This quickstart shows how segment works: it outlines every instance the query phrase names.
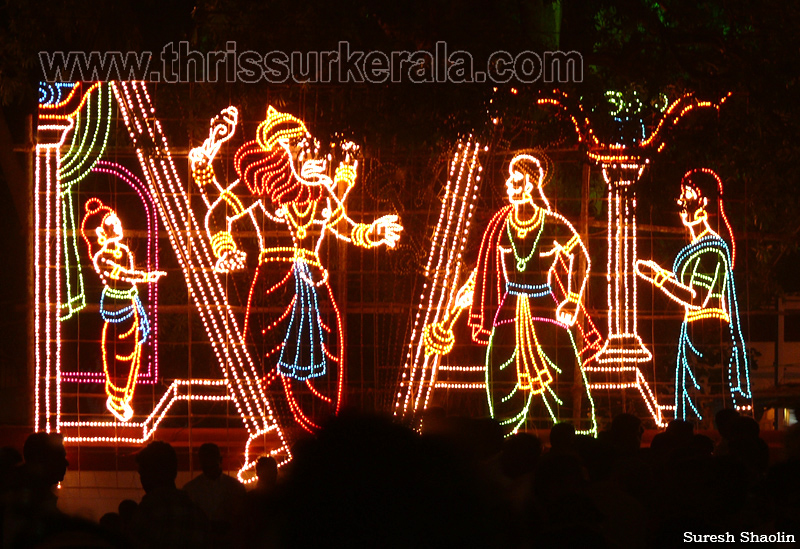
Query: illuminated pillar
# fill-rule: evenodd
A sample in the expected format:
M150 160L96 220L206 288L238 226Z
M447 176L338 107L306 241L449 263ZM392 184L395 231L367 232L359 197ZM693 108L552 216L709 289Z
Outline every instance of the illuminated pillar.
M624 163L602 163L602 172L607 185L608 207L608 259L607 268L608 336L597 358L598 363L617 363L621 365L648 361L653 357L638 335L637 318L637 279L635 268L637 258L636 185L649 161L627 159Z
M45 119L41 120L37 135L38 141L35 151L34 216L35 237L34 246L34 310L35 400L34 423L35 431L58 432L60 408L60 344L61 338L59 316L61 279L60 260L62 239L59 207L61 203L59 195L58 173L61 157L61 148L74 124L73 118L64 117L51 120Z
M614 390L637 389L657 426L663 426L662 408L638 364L649 361L653 358L638 333L637 316L637 277L635 269L637 253L636 187L650 160L634 156L605 157L589 154L600 164L607 187L608 207L608 230L607 273L608 336L594 362L586 368L592 390Z

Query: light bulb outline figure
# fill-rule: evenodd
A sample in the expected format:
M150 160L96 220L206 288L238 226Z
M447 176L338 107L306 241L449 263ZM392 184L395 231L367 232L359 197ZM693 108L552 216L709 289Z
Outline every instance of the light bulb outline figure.
M238 109L227 107L211 123L209 138L190 152L192 174L208 207L205 226L216 261L215 270L220 273L240 271L247 267L247 254L236 241L235 232L243 226L254 229L259 250L258 261L249 292L243 329L261 349L265 367L264 387L278 380L296 425L310 432L317 431L324 416L337 414L342 406L344 378L344 347L340 313L328 283L329 275L318 253L327 233L365 249L380 246L395 247L402 229L396 215L386 215L368 224L355 222L348 216L345 203L358 175L360 150L353 142L339 143L334 153L322 155L320 143L310 134L301 120L270 106L256 131L256 138L239 147L234 156L234 166L240 178L225 187L217 180L212 163L222 144L233 136L238 122ZM276 246L264 233L262 227L285 227L283 234L291 236L291 245ZM261 302L284 308L275 318L255 312Z
M449 354L454 342L452 327L462 311L468 307L473 342L486 346L486 392L491 416L499 421L506 436L518 432L527 420L534 396L538 396L552 423L559 421L558 407L565 403L553 389L557 377L562 371L553 358L557 338L566 334L573 348L588 406L587 428L581 431L596 436L597 428L593 402L580 355L570 328L576 322L590 267L589 254L573 225L551 207L543 190L544 172L541 161L532 154L517 154L509 164L509 175L505 183L509 204L495 214L484 233L479 254L478 264L458 292L452 309L446 312L443 319L424 328L423 337L427 354ZM586 272L580 280L576 272L579 254L587 262ZM559 279L559 270L567 270L566 286Z
M150 330L148 317L140 299L137 284L154 282L167 274L163 271L149 271L136 269L133 251L123 242L124 229L116 211L97 198L90 198L85 205L86 212L82 220L81 231L95 270L103 285L100 303L100 313L103 319L103 326L101 334L101 354L106 381L105 387L108 398L106 404L108 410L121 422L129 422L134 412L131 403L134 396L141 360L142 345L148 338ZM116 379L125 378L124 387L117 384ZM119 376L119 368L127 371L126 375ZM118 352L120 348L126 349L123 353Z
M695 169L686 173L681 182L681 193L677 201L680 210L679 214L690 241L677 255L671 270L663 268L652 260L638 260L636 267L637 275L683 307L685 312L679 337L675 379L675 418L680 419L704 419L692 396L701 389L693 368L703 356L701 343L704 330L717 328L721 323L723 330L713 330L723 335L723 345L730 348L729 356L723 355L726 382L733 409L747 413L752 411L752 395L750 387L748 358L740 324L733 269L735 261L735 240L724 208L722 180L711 169ZM730 238L730 243L711 227L709 220L710 192L718 192L717 213Z

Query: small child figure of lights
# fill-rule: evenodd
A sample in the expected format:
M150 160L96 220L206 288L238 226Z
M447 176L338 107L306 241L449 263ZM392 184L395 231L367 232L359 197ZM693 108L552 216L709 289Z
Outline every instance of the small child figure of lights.
M124 235L122 224L116 212L96 198L91 198L86 203L86 213L83 218L81 232L87 246L94 268L103 284L100 305L100 313L104 321L101 338L101 348L104 372L106 377L107 409L122 422L128 422L134 414L131 406L141 360L141 347L148 337L150 329L147 315L139 297L137 283L153 283L166 274L162 271L144 271L136 268L134 256L128 246L122 242ZM123 385L117 380L125 380Z

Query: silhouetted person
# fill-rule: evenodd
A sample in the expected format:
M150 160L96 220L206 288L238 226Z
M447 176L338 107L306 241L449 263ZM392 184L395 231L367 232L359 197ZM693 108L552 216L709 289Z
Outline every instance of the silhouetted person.
M576 453L575 443L576 439L575 427L570 423L562 422L556 424L551 428L550 435L550 439L551 453Z
M265 494L270 493L274 490L277 484L278 474L278 466L276 460L270 456L262 456L257 460L256 467L257 482L256 486L256 490Z
M108 532L121 537L126 536L121 518L117 512L107 512L99 520L99 526Z
M130 538L131 529L131 525L137 509L138 505L136 502L130 499L124 499L118 506L118 513L122 525L122 529L126 538Z
M608 432L607 439L614 448L618 456L634 456L638 454L644 429L641 420L632 414L624 413L615 417L612 421L610 429Z
M24 464L16 468L9 481L11 485L6 497L3 521L2 545L9 548L46 547L112 547L111 543L96 525L69 517L57 509L57 498L54 492L55 486L64 479L68 465L62 434L39 432L28 436L23 448Z
M487 534L496 524L488 518L487 497L478 484L468 456L445 437L420 437L416 432L396 424L389 418L362 415L348 412L335 417L302 452L296 452L291 472L282 485L279 523L281 532L280 546L284 548L324 546L330 547L483 547L491 543Z
M177 474L177 456L172 446L165 442L155 441L143 449L136 457L141 483L145 493L133 517L131 529L134 544L138 547L172 549L183 548L192 549L212 547L207 529L207 521L202 511L191 501L186 493L176 488L175 481Z
M202 473L187 483L183 488L193 503L203 511L208 519L213 535L215 545L222 545L231 533L234 522L240 515L243 509L246 488L236 479L225 474L222 469L222 458L219 447L213 443L206 443L200 446L198 453Z
M57 498L53 490L64 478L68 465L62 435L43 432L30 434L24 445L23 452L25 463L8 471L8 491L3 523L3 547L22 547L40 542L53 532L61 529L66 518L57 510ZM16 461L16 456L9 452L8 461Z
M800 538L800 423L795 423L786 430L784 441L786 456L786 460L775 464L769 469L766 479L766 485L769 493L775 502L776 516L775 524L776 530L794 534ZM795 418L800 410L795 408Z
M256 544L260 547L274 547L279 544L276 540L278 527L276 526L275 521L279 514L279 501L278 468L276 460L270 456L261 456L256 463L257 484L255 488L246 494L246 513L243 528L244 535L249 543L241 544L246 545Z
M759 476L765 474L769 465L769 449L767 443L760 438L760 427L756 420L747 416L741 416L732 420L731 425L731 438L729 442L729 455L747 466L752 475Z
M721 409L715 415L715 425L721 437L721 439L715 450L715 455L727 455L729 444L733 434L731 430L733 423L740 415L735 409Z
M529 433L517 433L503 440L501 453L499 457L500 478L497 485L502 497L500 501L502 512L498 516L502 537L498 545L509 546L518 546L523 544L528 535L531 526L528 517L532 503L532 494L533 472L538 464L542 454L542 444L539 438Z
M22 463L23 459L22 454L16 449L10 446L0 448L0 493L4 492L11 487L11 482L15 474L16 468Z
M708 436L700 434L694 434L688 446L689 453L692 457L707 458L713 455L715 447L713 440Z
M23 448L23 454L25 461L23 473L34 498L40 505L51 506L55 511L57 498L53 492L53 488L64 479L69 463L66 458L66 451L63 445L63 438L60 434L39 432L31 435L27 438Z
M600 532L602 515L588 494L588 484L585 471L578 456L574 455L562 455L550 453L542 457L534 473L534 492L537 504L534 516L530 517L530 521L540 521L540 525L533 529L529 535L531 547L587 547L600 548L608 545Z
M501 465L503 473L510 479L517 479L524 475L532 473L538 463L542 453L542 443L535 435L528 433L517 433L503 440L503 448L501 456Z

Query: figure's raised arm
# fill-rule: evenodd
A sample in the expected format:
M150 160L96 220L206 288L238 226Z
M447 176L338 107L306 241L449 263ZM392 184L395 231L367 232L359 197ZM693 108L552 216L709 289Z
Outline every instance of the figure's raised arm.
M189 154L192 176L208 208L205 221L206 229L216 261L215 272L228 272L244 269L246 254L237 247L230 230L231 218L240 215L244 210L241 200L228 188L220 183L215 176L213 161L221 146L233 136L238 122L238 110L231 105L210 121L209 136L202 145L191 150Z
M639 277L649 282L662 291L662 292L688 309L699 309L700 305L697 302L699 297L696 291L691 287L685 285L679 282L672 271L662 268L655 262L651 260L638 260L636 264L636 272Z
M217 181L212 163L222 144L227 141L233 136L238 119L238 110L232 106L225 109L217 116L210 121L209 137L198 147L191 149L189 155L192 177L198 188L204 200L209 207L216 199L224 187Z
M209 137L204 141L202 145L191 150L189 156L193 169L196 164L210 164L213 160L221 147L223 143L227 141L233 137L238 120L238 111L234 106L229 106L210 121Z
M340 239L351 242L360 247L369 248L385 245L391 248L395 247L403 228L397 215L385 215L368 224L355 222L348 216L345 204L347 196L354 185L358 170L358 147L351 142L346 142L341 146L345 154L345 159L339 163L334 175L332 187L329 189L328 208L329 213L326 225ZM345 190L340 196L337 189L343 186Z

